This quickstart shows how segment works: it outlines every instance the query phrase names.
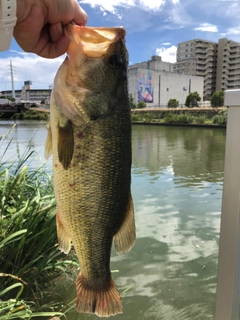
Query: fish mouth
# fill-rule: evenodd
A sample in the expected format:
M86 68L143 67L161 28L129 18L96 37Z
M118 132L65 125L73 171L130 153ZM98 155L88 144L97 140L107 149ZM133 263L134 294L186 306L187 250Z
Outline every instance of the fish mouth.
M67 53L71 53L72 50L76 49L76 46L82 51L89 57L97 58L103 56L107 50L110 44L125 38L126 32L123 27L113 27L109 28L105 27L92 27L78 26L72 22L64 26L64 34L68 36L72 40L68 48Z

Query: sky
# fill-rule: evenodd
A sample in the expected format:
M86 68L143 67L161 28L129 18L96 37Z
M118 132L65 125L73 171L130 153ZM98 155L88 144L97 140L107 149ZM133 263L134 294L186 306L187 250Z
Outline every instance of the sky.
M126 28L127 33L126 42L129 53L129 60L130 64L146 61L150 60L153 55L157 55L161 56L163 61L172 62L176 62L176 52L178 43L189 40L199 38L216 42L221 38L227 37L232 40L240 42L240 0L82 0L78 2L88 14L88 26L122 26ZM10 59L12 61L14 80L14 89L21 89L24 81L31 80L33 84L33 89L46 89L53 84L54 77L58 68L64 60L64 56L53 59L47 59L41 58L37 55L23 52L13 38L9 51L0 52L0 91L11 90L10 63Z

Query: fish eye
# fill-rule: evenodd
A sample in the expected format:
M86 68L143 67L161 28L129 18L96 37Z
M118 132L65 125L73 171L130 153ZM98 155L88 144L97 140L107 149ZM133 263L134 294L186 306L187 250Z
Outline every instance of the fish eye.
M112 55L111 57L110 55L109 62L109 63L112 67L116 68L121 66L122 64L122 58L118 55Z

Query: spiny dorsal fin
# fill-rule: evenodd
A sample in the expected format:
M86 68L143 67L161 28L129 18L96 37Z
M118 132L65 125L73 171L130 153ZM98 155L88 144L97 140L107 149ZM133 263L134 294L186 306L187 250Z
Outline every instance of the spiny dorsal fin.
M72 123L70 120L66 120L63 125L59 123L58 128L58 146L57 144L58 150L58 154L59 160L63 167L66 171L69 167L72 159L74 148L74 136Z
M125 253L129 251L133 246L135 242L136 236L135 228L134 211L132 197L130 193L127 208L125 215L125 217L121 226L117 233L114 236L114 243L117 254Z

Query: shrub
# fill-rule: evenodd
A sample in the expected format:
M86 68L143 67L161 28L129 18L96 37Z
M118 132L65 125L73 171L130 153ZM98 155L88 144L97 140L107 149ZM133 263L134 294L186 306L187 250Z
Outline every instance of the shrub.
M132 114L131 117L132 121L142 121L142 119L141 115L137 114Z
M168 102L168 108L177 108L179 104L179 101L175 99L170 99Z
M198 92L194 91L196 92L191 92L186 98L185 104L186 106L192 108L190 107L194 107L197 106L197 102L202 100L201 99L201 98Z
M153 118L153 114L151 113L145 113L144 115L145 121L150 122L151 122Z
M49 117L49 113L48 112L33 110L27 110L27 111L19 113L15 113L12 118L13 119L20 120L18 119L31 120L39 120L48 121Z
M170 112L166 112L164 115L164 122L167 123L177 123L178 121L178 115Z
M217 115L215 115L212 119L212 123L216 124L225 125L227 122L227 111L225 110L220 110Z
M194 122L198 124L204 124L206 121L207 120L205 115L202 116L194 117Z
M141 101L137 103L137 108L141 109L146 107L148 105L143 101Z
M129 96L129 101L130 107L131 109L135 109L137 106L135 102L134 103L134 99L131 93Z
M210 100L211 102L211 106L214 107L219 107L223 106L224 100L224 91L215 91L212 96Z
M183 113L185 114L180 114L178 117L178 122L181 123L191 123L193 119L193 116L188 113Z

